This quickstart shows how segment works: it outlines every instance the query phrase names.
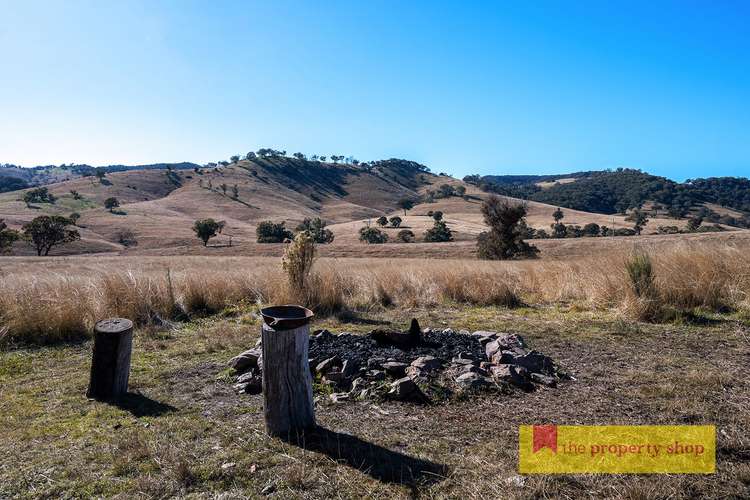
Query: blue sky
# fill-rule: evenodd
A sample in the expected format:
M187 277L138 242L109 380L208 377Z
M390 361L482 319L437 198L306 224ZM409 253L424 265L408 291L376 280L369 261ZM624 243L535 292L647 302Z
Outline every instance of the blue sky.
M0 162L31 165L70 162L95 164L212 161L267 146L306 153L353 155L362 160L402 156L455 175L549 173L628 166L679 179L717 175L750 175L750 2L713 1L697 2L536 2L230 1L0 1Z

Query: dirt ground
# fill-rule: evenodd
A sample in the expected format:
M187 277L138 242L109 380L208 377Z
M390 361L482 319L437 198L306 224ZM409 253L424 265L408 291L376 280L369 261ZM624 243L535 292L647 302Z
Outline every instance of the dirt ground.
M227 359L256 342L259 326L252 312L193 322L171 331L140 330L136 335L129 397L116 406L85 399L91 343L0 352L0 498L119 496L129 498L179 496L237 498L268 496L279 498L458 498L745 498L750 496L750 387L746 374L750 353L750 324L719 315L702 325L655 325L625 322L606 312L578 312L557 308L444 307L430 310L380 310L366 315L317 321L313 327L358 333L369 331L375 322L404 326L413 315L425 326L520 332L531 346L551 356L578 379L552 389L546 388L530 393L461 395L426 406L387 402L330 403L324 394L317 394L316 417L323 429L302 444L267 438L263 431L262 396L234 395ZM715 424L717 428L717 473L710 475L517 475L518 425L543 424Z

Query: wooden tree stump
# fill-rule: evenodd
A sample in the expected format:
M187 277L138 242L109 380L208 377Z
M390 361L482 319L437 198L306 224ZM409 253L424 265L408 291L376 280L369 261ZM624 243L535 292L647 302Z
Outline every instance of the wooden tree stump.
M262 327L262 351L263 363L262 390L264 398L264 414L267 433L272 436L292 437L301 431L315 426L312 390L312 379L309 367L308 355L309 343L309 324L286 330L275 330L264 323Z
M129 319L115 318L99 321L94 327L94 344L89 387L87 393L87 397L102 400L114 399L127 393L129 376L132 345L133 324Z

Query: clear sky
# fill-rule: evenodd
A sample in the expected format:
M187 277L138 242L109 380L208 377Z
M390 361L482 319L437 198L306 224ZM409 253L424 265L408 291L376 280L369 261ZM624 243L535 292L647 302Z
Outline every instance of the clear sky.
M750 2L744 1L533 1L284 1L62 1L0 0L0 161L27 166L76 162L93 164L215 161L265 146L306 153L355 155L360 161L400 156L455 175L549 173L627 166L678 179L717 175L750 175Z

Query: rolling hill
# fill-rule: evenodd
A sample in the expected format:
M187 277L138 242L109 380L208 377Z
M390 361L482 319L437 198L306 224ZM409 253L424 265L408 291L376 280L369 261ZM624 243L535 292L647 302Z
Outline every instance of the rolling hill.
M260 221L284 222L292 230L305 218L320 217L327 222L335 237L333 244L321 246L321 255L342 256L460 257L474 252L476 236L486 229L480 211L481 201L491 194L487 183L469 179L469 183L443 175L436 175L418 163L395 159L360 164L323 162L275 155L208 167L178 168L113 169L103 178L87 175L45 185L56 198L55 203L23 203L24 189L0 193L0 216L11 228L18 228L38 215L51 214L67 216L74 212L81 214L78 224L82 240L53 250L51 254L108 253L167 255L193 254L252 255L279 255L283 249L281 244L257 244L255 230ZM523 186L534 186L539 198L550 202L528 201L528 225L533 228L549 230L554 210L565 193L574 207L584 203L571 194L599 180L596 172L561 176L531 176ZM608 205L596 205L597 210L565 209L564 223L581 227L592 223L613 228L633 227L623 214L613 214ZM453 243L394 243L396 234L401 229L411 229L418 239L434 222L428 212L440 210L454 235ZM365 245L358 241L358 229L382 216L400 215L404 220L401 228L383 228L391 242L384 245ZM205 248L191 231L195 220L204 218L226 221L225 229ZM684 226L686 220L669 217L663 209L652 214L643 234L654 234L659 226ZM587 252L601 243L602 238L581 238L577 241L555 242L555 246L569 252ZM745 213L713 203L710 209L735 218ZM404 197L420 202L405 214L397 208L398 201ZM19 241L13 248L13 254L26 255L33 253L29 245ZM104 200L112 197L119 199L120 207L112 212L104 208ZM440 196L444 185L462 189L463 195ZM550 256L557 252L551 245L540 241L540 247ZM519 184L505 184L514 189Z

